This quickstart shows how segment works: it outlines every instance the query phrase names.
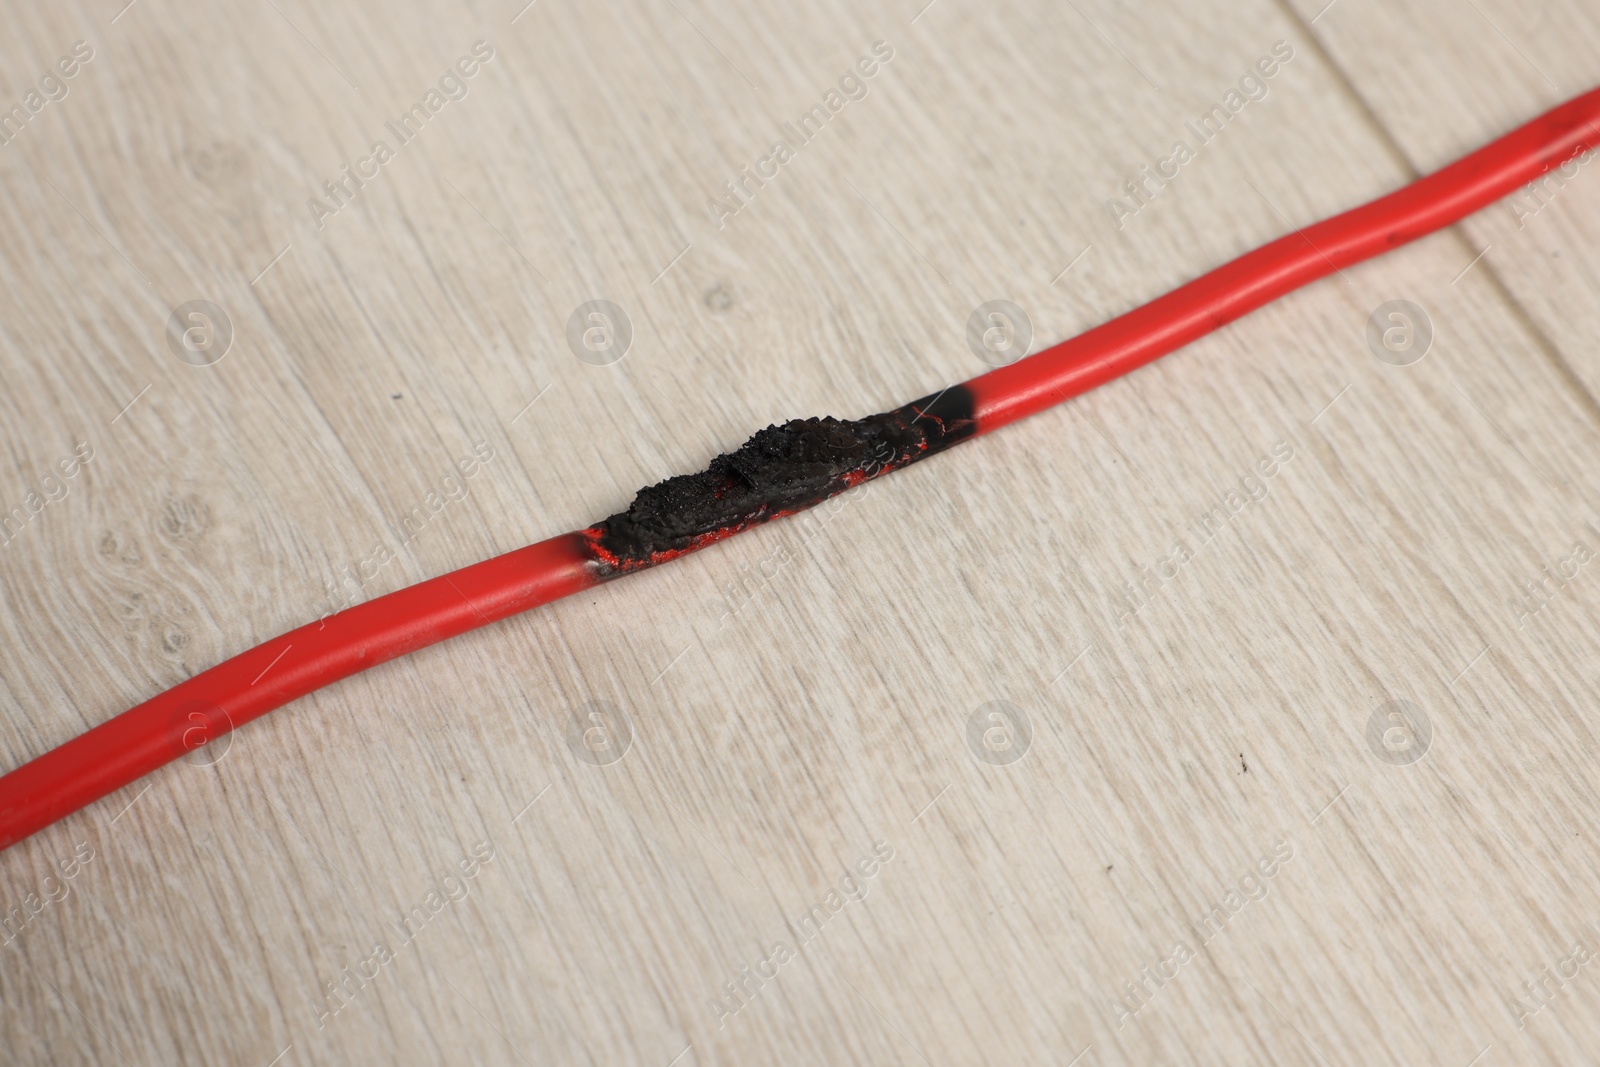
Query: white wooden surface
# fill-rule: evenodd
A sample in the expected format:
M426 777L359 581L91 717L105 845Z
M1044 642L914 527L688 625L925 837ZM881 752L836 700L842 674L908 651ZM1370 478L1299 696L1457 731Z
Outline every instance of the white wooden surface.
M1600 405L1600 177L1585 167L1536 213L1503 203L1454 230L1325 281L1093 395L875 484L809 524L790 522L383 667L242 728L215 763L179 763L0 855L0 1060L21 1064L605 1063L670 1064L1563 1064L1593 1062L1600 1035L1595 626L1600 605ZM1039 345L1082 330L1266 239L1397 186L1599 81L1600 16L1577 0L1285 0L1278 2L736 5L699 0L370 5L101 3L7 7L0 104L10 108L82 40L94 54L0 151L0 504L39 507L0 549L0 763L9 768L204 667L327 610L326 589L349 566L367 597L585 523L777 419L877 411L983 370L963 334L977 304L1005 298L1027 309ZM1106 204L1282 40L1294 56L1165 189L1118 228ZM707 204L882 40L893 57L720 228ZM1368 315L1395 298L1423 306L1436 334L1421 362L1391 367L1367 349ZM189 367L167 348L167 319L191 299L222 306L235 336L220 363ZM601 297L625 309L634 338L620 363L580 362L565 339L572 310ZM1032 732L1019 762L983 764L968 745L967 720L995 699L1023 708ZM1432 731L1419 762L1380 761L1367 724L1395 699L1423 709ZM632 723L627 752L603 766L567 737L588 701L607 701ZM493 53L407 144L386 129L480 41ZM394 156L321 227L306 201L380 139ZM1578 574L1516 607L1546 565ZM1233 491L1239 504L1212 538L1194 528ZM82 442L93 457L59 483L43 477ZM490 457L470 479L446 480L473 448ZM1150 603L1118 620L1148 566Z

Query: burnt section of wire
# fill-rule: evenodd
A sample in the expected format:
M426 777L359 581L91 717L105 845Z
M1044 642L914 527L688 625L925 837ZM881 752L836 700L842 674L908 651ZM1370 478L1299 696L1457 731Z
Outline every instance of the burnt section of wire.
M717 455L704 471L676 476L640 490L629 507L581 532L604 578L661 563L769 520L804 510L872 478L915 462L977 433L972 397L964 387L956 386L891 411L850 421L829 416L798 419L761 429L734 452Z

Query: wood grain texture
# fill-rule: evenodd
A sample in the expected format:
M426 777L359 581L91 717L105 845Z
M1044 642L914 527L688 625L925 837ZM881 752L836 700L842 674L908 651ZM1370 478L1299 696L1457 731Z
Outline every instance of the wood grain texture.
M1600 1046L1595 637L1600 615L1600 391L1600 170L1309 288L1097 393L875 483L826 509L393 663L310 696L0 855L0 1059L19 1064L635 1063L640 1064L1576 1064ZM879 411L984 369L963 336L974 307L1001 298L1026 308L1039 346L1091 326L1271 237L1386 191L1600 81L1600 17L1580 0L1249 0L1242 4L820 4L600 3L202 6L99 2L8 6L0 105L9 109L82 40L94 53L0 152L0 510L25 509L0 550L0 763L15 765L222 658L317 616L347 572L362 599L588 522L777 419ZM1282 40L1294 57L1150 202L1117 218L1107 205ZM1400 298L1425 308L1435 337L1419 363L1380 363L1364 336L1373 309ZM191 367L168 349L168 317L192 299L222 306L234 336L220 363ZM633 336L620 362L592 366L568 345L573 309L599 298L624 308ZM893 53L808 143L786 131L882 40ZM1386 763L1368 728L1397 699L1427 715L1421 760ZM706 205L782 139L794 154L732 214ZM307 207L382 139L392 154L336 213ZM388 127L434 88L439 107L405 144ZM594 701L613 709L611 749L584 747ZM989 735L994 700L1023 709L1029 729ZM493 53L470 77L440 81L481 40ZM93 454L70 478L45 479L82 442Z

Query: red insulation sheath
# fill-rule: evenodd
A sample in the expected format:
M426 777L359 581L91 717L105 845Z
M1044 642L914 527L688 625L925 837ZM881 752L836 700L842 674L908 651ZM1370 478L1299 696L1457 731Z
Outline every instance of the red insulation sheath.
M578 536L567 534L498 556L365 602L284 634L225 661L99 725L0 778L0 848L8 846L230 730L321 687L407 653L593 586L592 565Z
M571 594L614 576L594 554L593 539L580 532L559 536L374 599L270 640L203 672L0 777L0 850L227 732L307 693L401 655ZM989 432L1129 372L1305 284L1442 228L1496 201L1600 140L1599 88L1565 103L1485 147L1387 196L1258 248L1143 306L1065 342L965 383L974 405L977 433Z
M1299 287L1445 227L1507 195L1600 140L1600 88L1557 107L1481 149L1390 194L1262 246L1134 310L1032 356L990 372L965 383L974 398L979 433L987 432L1104 384L1186 344Z

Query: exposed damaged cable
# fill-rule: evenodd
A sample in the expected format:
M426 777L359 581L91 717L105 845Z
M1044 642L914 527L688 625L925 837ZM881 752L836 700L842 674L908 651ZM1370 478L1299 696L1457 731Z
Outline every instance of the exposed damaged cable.
M1272 242L1089 332L914 404L865 419L808 418L768 427L700 473L673 477L639 492L629 508L585 530L564 534L360 604L252 648L105 722L0 778L0 849L16 842L214 738L300 696L389 659L716 542L749 527L808 508L848 488L1060 402L1137 368L1300 286L1458 221L1597 143L1600 89L1568 102L1472 154L1385 197Z

